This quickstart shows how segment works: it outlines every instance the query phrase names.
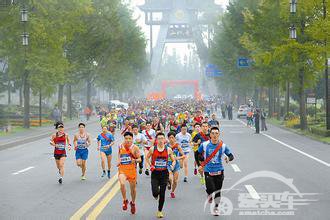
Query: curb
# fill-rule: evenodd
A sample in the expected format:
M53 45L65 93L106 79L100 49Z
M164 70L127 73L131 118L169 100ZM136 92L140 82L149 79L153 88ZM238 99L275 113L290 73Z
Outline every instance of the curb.
M50 135L54 130L55 129L53 129L31 137L24 138L17 140L8 142L4 144L0 144L0 151L13 147L14 147L21 144L30 143L42 138L49 137ZM68 131L76 130L77 128L77 126L72 126L65 129ZM99 121L94 121L96 122L85 123L89 125L92 124L96 123Z
M316 139L316 138L302 134L297 131L286 127L282 125L275 124L270 121L268 121L269 125L270 123L271 125L284 130L289 131L296 134L310 139L315 141L329 145L330 145L330 143Z

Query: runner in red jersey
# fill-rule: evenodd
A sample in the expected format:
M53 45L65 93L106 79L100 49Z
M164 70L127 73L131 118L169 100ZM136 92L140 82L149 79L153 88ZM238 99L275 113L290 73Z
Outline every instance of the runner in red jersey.
M70 141L68 136L69 135L64 132L64 125L62 122L58 122L54 125L57 130L57 132L51 136L51 139L50 144L55 147L54 148L54 156L57 168L58 168L59 173L59 177L58 181L61 185L63 181L64 171L64 165L66 157L67 157L66 152L66 147L68 144L68 150L71 150L71 146Z

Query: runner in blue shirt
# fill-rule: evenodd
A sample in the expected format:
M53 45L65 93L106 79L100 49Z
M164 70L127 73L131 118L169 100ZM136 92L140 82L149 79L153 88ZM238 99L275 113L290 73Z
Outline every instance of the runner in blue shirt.
M101 164L103 171L102 176L100 177L104 177L106 175L105 168L105 161L107 158L108 170L108 178L110 179L111 160L112 158L112 146L114 143L114 139L113 135L109 132L108 131L107 126L103 126L102 128L102 132L97 138L98 143L98 147L97 150L100 151L101 160Z
M220 139L220 132L218 127L212 127L210 131L210 140L203 143L199 147L198 151L205 160L201 163L199 167L199 171L204 173L206 185L206 191L208 195L209 201L211 204L213 199L212 196L214 192L215 207L212 214L216 216L220 216L220 212L218 207L220 203L221 190L224 178L224 168L222 162L222 157L227 163L235 158L228 147Z

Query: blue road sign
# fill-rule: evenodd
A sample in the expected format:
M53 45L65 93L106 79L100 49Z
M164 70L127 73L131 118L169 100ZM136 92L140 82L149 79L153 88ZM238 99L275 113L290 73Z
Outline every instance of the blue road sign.
M208 64L205 69L206 78L207 77L219 77L223 75L221 71L220 71L216 65L212 64Z
M250 67L248 66L250 66L249 61L249 59L247 58L238 58L237 62L238 68Z

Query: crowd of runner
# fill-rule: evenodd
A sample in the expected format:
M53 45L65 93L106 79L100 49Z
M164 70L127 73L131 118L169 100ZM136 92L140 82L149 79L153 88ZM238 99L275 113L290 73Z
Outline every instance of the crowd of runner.
M228 162L234 159L229 147L224 144L220 138L220 124L216 117L217 107L212 101L172 101L168 100L158 101L149 101L142 100L131 102L128 109L109 109L103 108L100 115L100 123L101 131L97 138L97 149L100 153L102 171L101 178L111 178L112 155L117 152L118 158L115 164L118 168L118 178L120 183L123 200L122 209L127 210L130 204L132 214L136 214L136 194L137 174L151 176L151 189L153 197L158 201L158 209L156 215L159 219L164 217L163 210L165 199L166 189L170 190L170 197L174 199L178 183L180 170L183 169L184 183L188 183L188 161L194 159L194 175L199 176L201 185L205 187L209 202L215 204L212 214L217 216L221 213L219 209L220 199L220 192L224 178L222 160ZM55 127L58 131L52 135L50 143L54 148L54 155L59 174L58 183L63 184L64 166L66 155L66 149L70 150L72 146L68 134L64 132L64 126L63 122L56 122ZM86 161L88 157L88 148L91 144L93 138L87 133L85 124L80 122L78 133L74 135L73 140L77 166L81 168L81 180L86 180ZM124 139L119 146L115 146L115 133L119 133ZM126 193L125 182L129 183L131 195L131 200L129 203Z

